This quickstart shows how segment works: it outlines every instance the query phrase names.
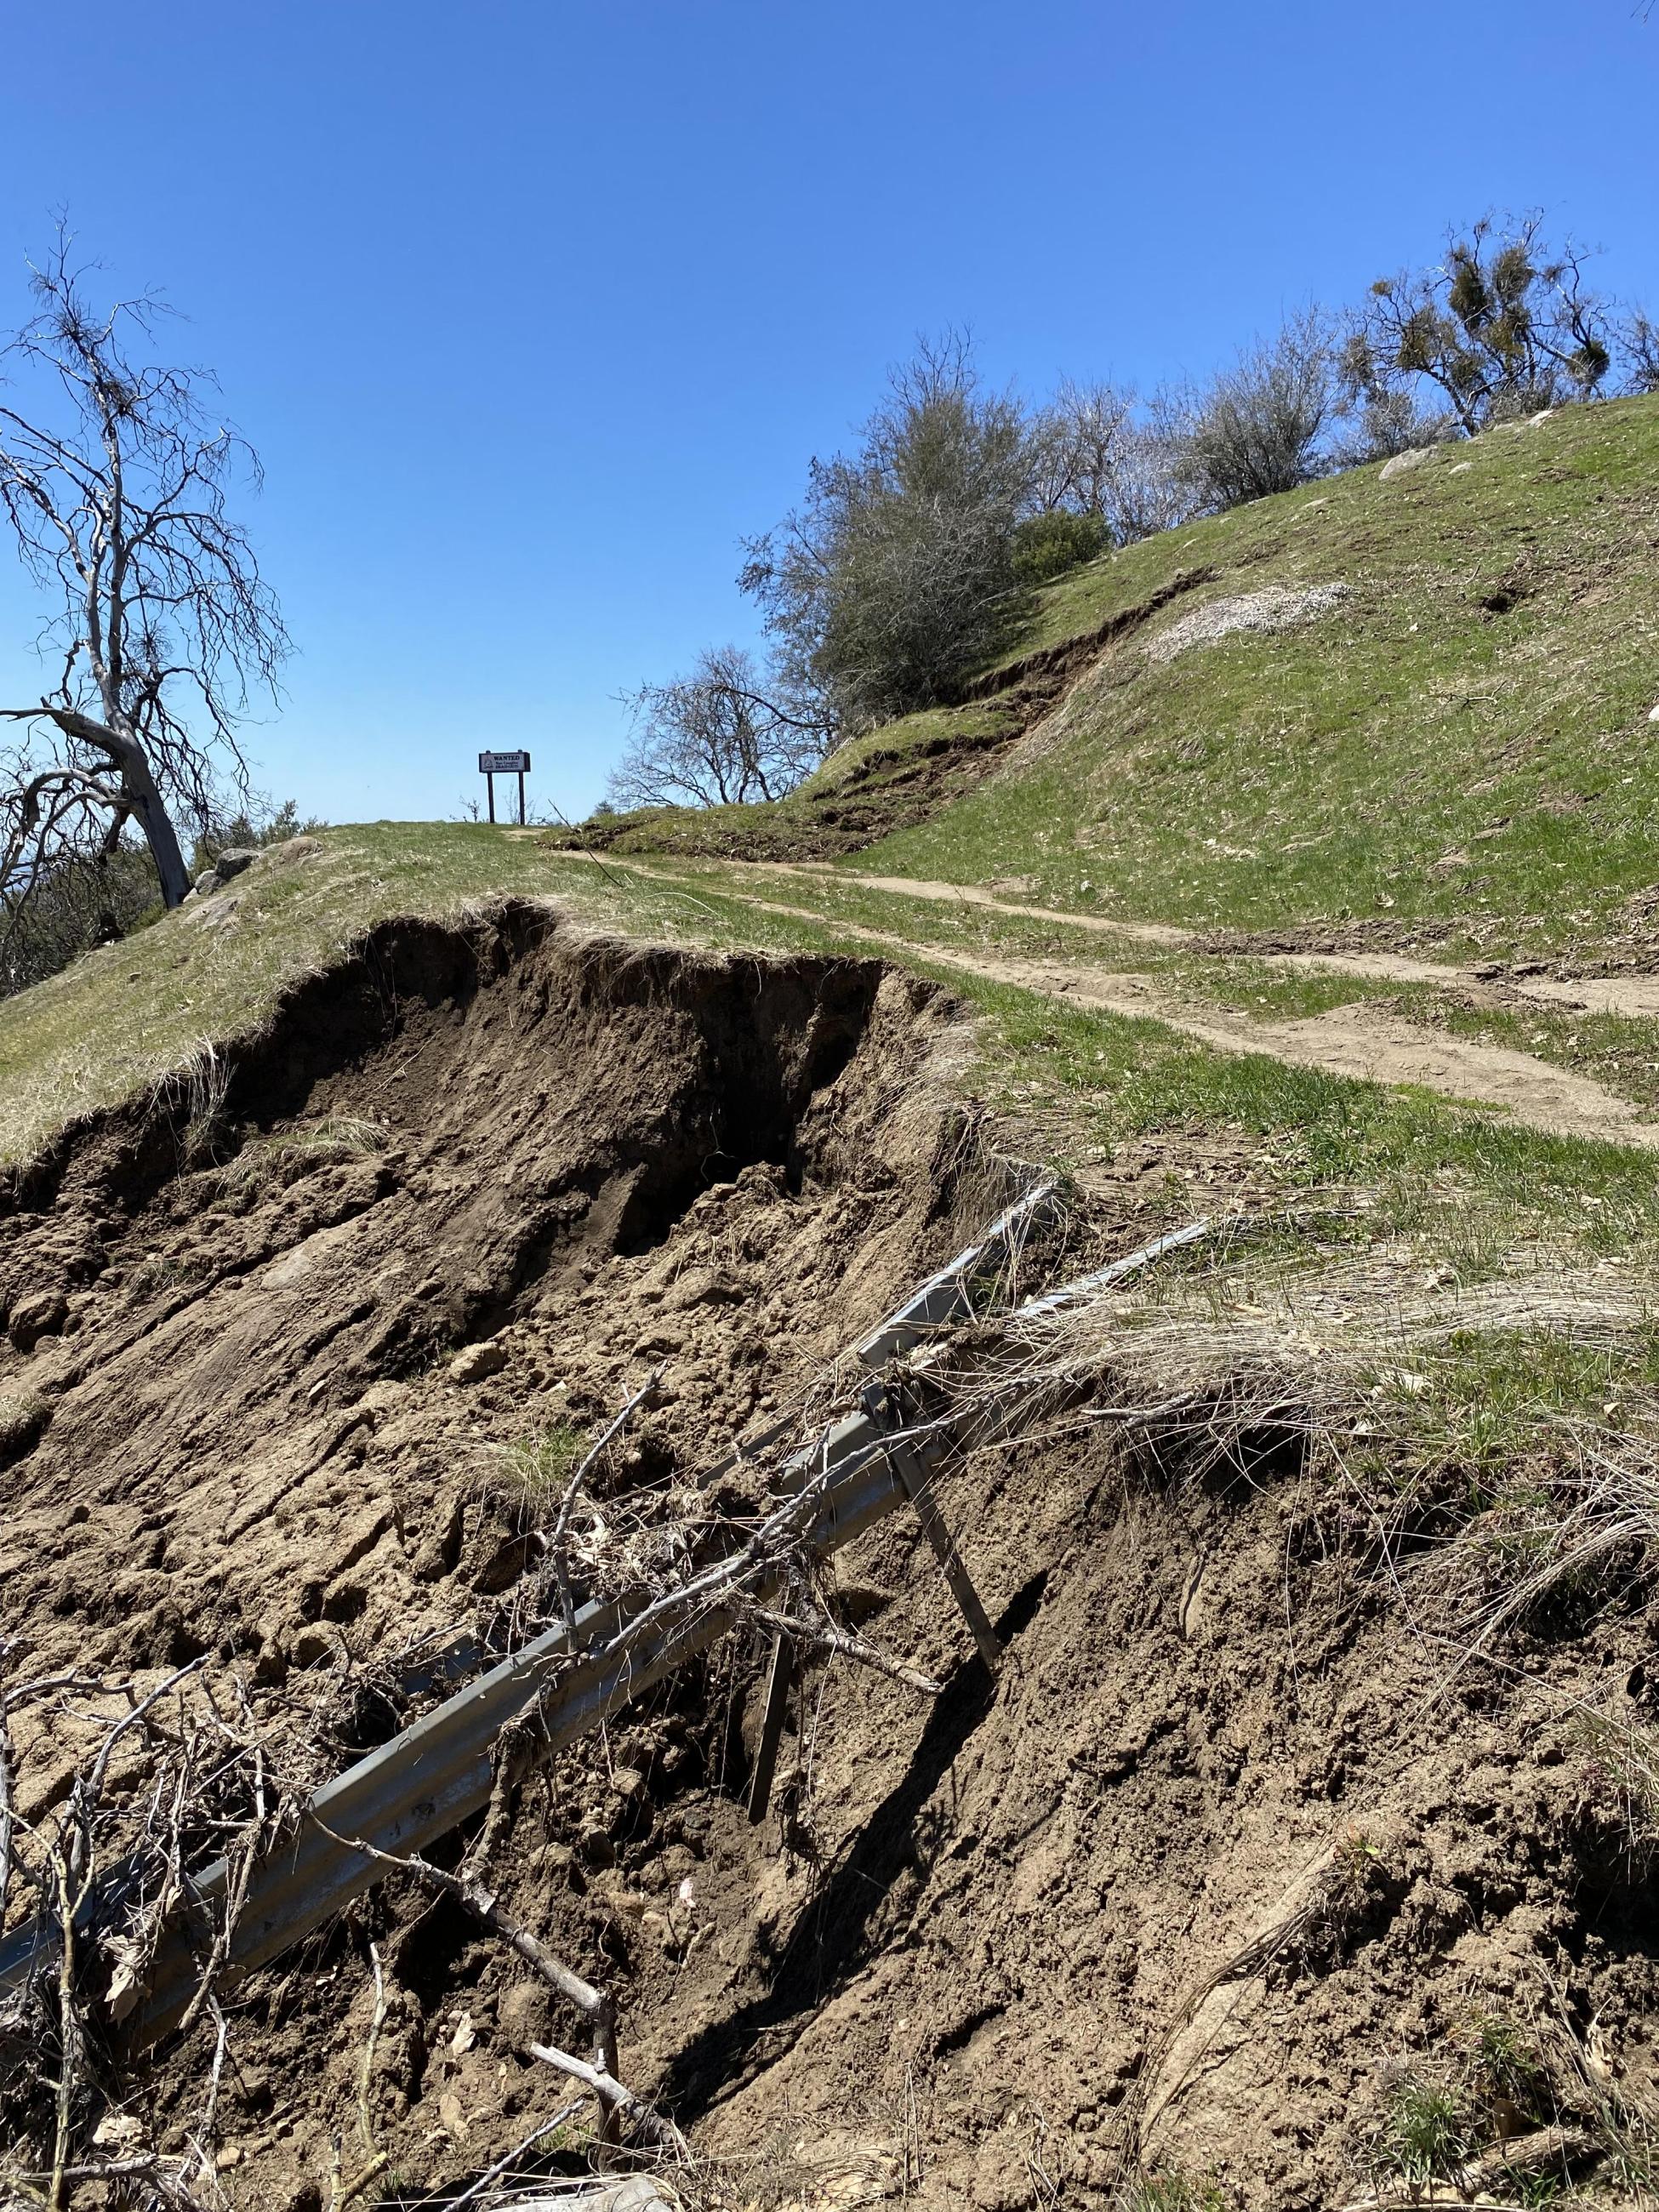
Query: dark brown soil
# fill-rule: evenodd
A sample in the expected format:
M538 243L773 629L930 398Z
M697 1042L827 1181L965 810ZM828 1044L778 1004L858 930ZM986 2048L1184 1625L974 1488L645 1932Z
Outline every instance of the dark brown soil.
M673 1431L665 1467L705 1465L815 1371L950 1235L948 1177L935 1171L945 1108L925 1069L953 1018L943 994L860 961L716 959L595 940L526 905L471 929L388 926L348 965L296 993L268 1035L228 1054L227 1095L192 1124L187 1091L104 1120L24 1180L0 1234L0 1391L35 1410L3 1485L0 1627L33 1668L157 1668L206 1649L264 1652L267 1672L328 1649L331 1626L365 1651L408 1641L476 1586L505 1532L489 1447L606 1417L655 1364L668 1370L649 1433ZM453 1377L455 1355L487 1341L477 1380ZM27 1810L54 1784L37 1765Z
M835 1563L845 1612L897 1656L946 1682L934 1704L867 1671L809 1674L771 1820L751 1829L740 1803L761 1695L759 1650L718 1650L520 1793L489 1866L505 1909L621 1999L623 2067L726 2167L720 2201L737 2206L1115 2204L1127 2150L1220 2188L1223 2205L1316 2210L1358 2194L1398 2071L1463 2047L1476 2019L1589 2035L1628 2098L1654 2091L1659 1990L1646 1862L1577 1708L1589 1700L1649 1720L1659 1656L1634 1565L1569 1597L1459 1675L1410 1617L1436 1618L1421 1571L1377 1553L1367 1516L1282 1425L1247 1425L1219 1463L1199 1463L1188 1431L1089 1421L1085 1404L1048 1436L975 1455L944 1493L970 1569L1010 1647L999 1680L985 1674L909 1518L894 1518ZM665 1396L605 1475L605 1503L675 1486L779 1410L988 1211L996 1186L941 1077L961 1040L949 999L870 962L719 959L601 941L518 905L464 930L393 925L230 1056L225 1097L178 1095L82 1129L14 1192L0 1231L0 1297L27 1350L0 1357L0 1391L37 1407L0 1479L0 1626L14 1674L75 1666L150 1683L195 1652L227 1700L238 1675L261 1723L309 1730L321 1772L393 1728L382 1664L422 1634L468 1623L495 1634L534 1522L499 1449L564 1423L591 1431L659 1361ZM355 2145L377 1946L387 1992L368 2101L390 2203L477 2173L564 2100L531 2042L578 2043L581 2026L461 1914L395 1877L302 1951L241 1988L232 2010L218 2183L235 2212L324 2205L332 2137ZM199 2112L213 2037L206 2022L125 2088L150 2142L177 2148ZM65 1789L86 1738L33 1707L16 1726L19 1810L35 1818ZM1139 1242L1156 1197L1131 1181L1103 1191L1090 1237L1103 1251ZM116 1786L141 1802L149 1770L136 1748ZM1136 1398L1131 1376L1093 1385L1100 1408Z

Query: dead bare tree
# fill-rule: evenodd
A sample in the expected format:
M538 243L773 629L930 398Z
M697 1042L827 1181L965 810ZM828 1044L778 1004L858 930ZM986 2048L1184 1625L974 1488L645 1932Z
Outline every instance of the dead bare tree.
M167 907L178 906L190 889L174 816L207 827L222 775L245 799L247 773L235 732L254 686L270 692L289 643L276 601L228 501L240 473L258 483L258 457L213 411L214 379L200 369L165 366L151 357L162 305L149 295L95 309L61 233L52 256L33 276L36 313L0 352L0 503L27 570L53 605L39 642L58 679L35 705L0 707L0 718L27 725L29 736L0 760L0 937L61 866L114 852L129 822L144 835Z
M710 805L774 800L794 787L821 760L834 732L827 716L776 696L747 652L730 646L702 651L690 675L659 684L647 684L624 700L635 716L635 738L607 782L607 798L614 807L627 809L680 805Z
M1352 319L1339 366L1348 395L1372 401L1392 392L1426 389L1465 434L1477 434L1492 422L1594 396L1607 387L1621 335L1610 305L1588 284L1588 253L1569 240L1554 247L1545 236L1543 214L1535 210L1519 219L1489 214L1449 238L1438 264L1374 283L1363 309ZM1640 318L1626 341L1641 389Z

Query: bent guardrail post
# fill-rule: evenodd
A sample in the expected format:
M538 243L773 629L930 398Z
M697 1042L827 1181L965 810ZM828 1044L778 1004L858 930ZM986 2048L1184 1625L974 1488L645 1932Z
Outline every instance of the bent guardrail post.
M1002 1647L963 1559L935 1494L932 1479L933 1468L924 1455L908 1442L894 1441L889 1455L896 1478L915 1512L917 1519L985 1664L994 1674L1002 1657ZM902 1431L904 1413L879 1382L866 1385L860 1400L872 1420L885 1432Z
M971 1315L970 1287L975 1274L991 1260L1006 1253L1018 1231L1032 1222L1059 1190L1057 1179L1043 1178L1006 1209L975 1242L954 1257L854 1348L856 1359L873 1374L930 1334ZM968 1577L932 1492L926 1468L902 1449L891 1456L895 1474L914 1506L988 1665L995 1667L1001 1648ZM787 1638L779 1635L773 1641L766 1699L747 1801L748 1818L755 1825L765 1819L794 1674L793 1656ZM890 1426L865 1395L866 1416L880 1429Z

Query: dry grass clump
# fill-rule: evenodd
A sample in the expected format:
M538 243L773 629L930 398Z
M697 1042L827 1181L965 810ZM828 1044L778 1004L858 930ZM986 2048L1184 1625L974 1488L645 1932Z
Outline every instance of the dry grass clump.
M387 1149L391 1134L382 1124L364 1117L331 1115L246 1143L220 1174L220 1194L231 1205L249 1203L270 1185L290 1183L316 1168L374 1157Z
M15 1455L33 1443L44 1426L49 1409L45 1400L33 1391L15 1389L0 1391L0 1462Z
M1575 1717L1575 1729L1607 1809L1623 1832L1629 1857L1642 1866L1649 1866L1659 1854L1659 1732L1625 1714L1582 1709Z
M1396 2060L1382 2074L1381 2109L1368 2152L1371 2191L1349 2212L1444 2203L1567 2206L1610 2202L1650 2204L1659 2179L1652 2116L1622 2096L1595 2027L1583 2038L1570 2027L1559 1995L1545 1977L1525 2020L1472 2008L1433 2053Z
M581 1431L569 1423L554 1422L528 1437L489 1450L488 1476L489 1485L511 1507L520 1510L532 1526L540 1526L556 1509L569 1478L583 1453L587 1441Z

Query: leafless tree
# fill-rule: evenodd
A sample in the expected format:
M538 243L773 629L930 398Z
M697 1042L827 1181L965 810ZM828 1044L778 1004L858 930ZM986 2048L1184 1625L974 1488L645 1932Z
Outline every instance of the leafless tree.
M1177 476L1169 443L1153 433L1132 390L1101 381L1083 384L1064 379L1051 400L1036 411L1030 423L1029 508L1035 516L1060 512L1096 518L1111 544L1127 545L1190 519L1195 510L1192 495Z
M1119 457L1133 428L1133 396L1102 381L1082 386L1069 379L1061 381L1051 400L1036 412L1030 428L1030 505L1036 513L1066 512L1092 514L1109 524Z
M625 699L634 714L635 731L631 744L608 781L607 799L618 809L679 805L707 805L773 800L789 790L817 764L834 734L833 725L808 708L799 712L769 695L750 653L732 645L703 651L689 676L642 688Z
M53 257L33 276L36 313L0 354L0 503L26 568L51 606L40 645L57 678L37 704L0 707L0 718L26 725L28 734L0 761L0 929L7 928L60 866L113 853L130 822L146 839L167 906L177 906L190 889L175 816L202 830L215 817L221 777L245 797L247 775L235 731L254 684L270 692L288 642L276 605L228 501L240 471L258 482L257 457L213 412L214 380L203 371L165 366L151 358L161 305L149 296L94 310L61 234Z
M1409 449L1424 447L1456 434L1455 419L1449 412L1423 408L1413 391L1403 389L1371 389L1347 394L1339 410L1348 427L1333 443L1331 459L1336 469L1347 469L1387 459Z
M1633 393L1650 394L1659 392L1659 328L1644 311L1632 311L1618 328L1618 343L1626 365L1626 387Z
M1248 348L1202 387L1165 394L1153 410L1154 428L1167 449L1170 472L1200 511L1218 511L1291 489L1320 473L1324 463L1321 442L1334 415L1337 398L1327 326L1316 310L1290 316L1274 339Z

